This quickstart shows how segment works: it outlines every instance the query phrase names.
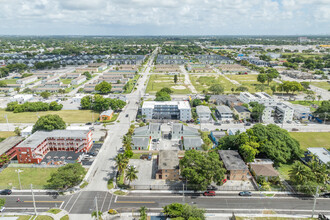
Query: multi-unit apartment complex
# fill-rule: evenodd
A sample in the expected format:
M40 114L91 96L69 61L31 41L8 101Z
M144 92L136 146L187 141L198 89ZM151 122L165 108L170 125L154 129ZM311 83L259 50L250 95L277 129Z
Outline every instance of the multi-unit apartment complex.
M17 159L19 163L40 163L43 159L46 154L50 151L65 151L84 152L88 152L92 145L92 130L69 130L71 131L63 130L54 130L52 131L38 131L34 133L18 145L16 147Z
M147 119L167 119L180 120L184 121L191 120L191 109L188 101L164 101L160 102L154 101L146 101L143 103L142 110L142 115Z

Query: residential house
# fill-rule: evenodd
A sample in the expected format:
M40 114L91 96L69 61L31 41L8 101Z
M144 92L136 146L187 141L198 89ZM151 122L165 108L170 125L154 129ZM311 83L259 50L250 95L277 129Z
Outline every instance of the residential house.
M328 164L330 161L330 151L327 150L327 149L320 147L314 148L314 147L312 148L307 148L308 152L308 154L310 154L315 155L318 161L322 164Z
M196 107L196 112L200 121L202 122L211 121L211 111L208 106L200 105Z
M225 167L227 171L227 179L232 180L247 180L248 178L249 171L247 166L243 160L242 160L240 155L239 155L238 151L230 150L219 150L218 152L222 161L223 161Z
M177 150L160 150L157 159L158 165L158 169L156 173L156 179L163 180L170 180L172 181L179 180L180 176L178 152Z
M161 128L161 124L157 123L149 123L151 124L142 127L136 128L135 129L133 135L133 137L147 137L150 139L159 139L162 137Z
M134 137L133 135L132 140L132 149L137 150L149 150L149 145L150 141L149 137Z
M201 138L202 137L183 137L183 149L186 150L194 150L192 149L198 150L202 150L202 146L204 142L203 141Z
M251 172L254 173L255 178L264 177L267 182L269 178L271 178L279 176L279 173L274 169L273 165L273 161L272 161L268 159L255 159L254 162L250 162L249 165Z
M111 120L111 117L112 119L114 113L113 110L109 109L111 110L104 111L100 114L99 118L100 122L105 121Z
M239 120L249 120L251 115L251 114L250 110L243 106L234 106L234 114L238 115Z

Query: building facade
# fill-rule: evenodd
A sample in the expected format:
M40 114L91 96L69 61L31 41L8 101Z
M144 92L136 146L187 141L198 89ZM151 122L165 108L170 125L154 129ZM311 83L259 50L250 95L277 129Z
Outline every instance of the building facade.
M165 101L161 102L153 101L146 101L143 103L142 110L142 116L145 116L145 119L167 119L180 120L184 121L191 120L191 109L188 101Z

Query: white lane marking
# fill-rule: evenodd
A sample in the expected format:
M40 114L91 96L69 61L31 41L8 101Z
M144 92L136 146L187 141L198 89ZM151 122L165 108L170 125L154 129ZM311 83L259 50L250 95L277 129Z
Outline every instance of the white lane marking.
M261 211L268 210L267 208L263 209L243 209L225 208L217 208L219 209L211 208L205 208L205 210L210 211ZM283 211L284 212L288 211L295 212L312 212L309 210L304 210L286 209L271 209L272 211L279 212ZM315 212L318 212L325 213L323 212L330 213L330 210L315 210ZM148 210L164 210L161 208L148 208Z
M66 209L67 207L67 206L73 197L75 195L71 195L71 196L67 203L63 209Z
M115 202L116 204L117 201L118 195L117 197L116 195L114 203Z
M34 210L34 208L32 207L5 207L5 210L22 210L20 209L24 210L29 209ZM44 209L48 210L51 208L49 207L43 207L37 208L39 207L35 208L38 209L44 210Z
M82 192L81 190L80 192L76 199L72 205L69 211L68 210L69 214L78 200Z
M104 206L105 201L108 194L108 191L105 196L100 210L102 211Z
M62 209L62 207L65 201L64 201L60 204L62 205L58 208Z
M112 204L112 199L114 194L110 194L112 195L109 203L108 210L110 210L111 202Z

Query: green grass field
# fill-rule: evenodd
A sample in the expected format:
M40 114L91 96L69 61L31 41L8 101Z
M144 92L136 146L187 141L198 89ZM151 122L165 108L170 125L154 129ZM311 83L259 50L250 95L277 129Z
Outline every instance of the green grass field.
M93 117L93 112L89 110L62 110L60 111L48 111L38 112L38 115L41 116L49 114L56 114L60 116L66 123L82 123L91 122L94 116L94 120L98 119L99 114L95 112ZM38 117L36 112L31 112L15 113L6 111L2 108L0 111L0 123L6 123L6 119L2 116L6 114L7 114L9 123L34 123L37 121Z
M241 86L247 87L248 88L250 93L254 93L259 91L256 91L256 85L260 85L263 83L258 82L257 79L257 75L227 75L227 77L231 79L236 81L241 84ZM272 94L272 92L270 88L270 86L276 84L276 85L279 84L275 82L271 82L269 87L267 83L264 84L265 88L265 91L263 92L266 92L270 94Z
M0 131L0 138L6 138L17 135L12 131Z
M313 82L310 84L320 88L327 90L329 90L330 88L330 83L323 81L325 82Z
M305 150L309 147L323 147L327 149L330 148L330 132L291 132L290 135L298 141L299 141L301 148L301 149Z
M277 169L280 174L280 176L282 176L285 180L289 180L289 170L291 170L291 169L293 165L294 164L281 164L281 166Z
M295 218L279 217L236 217L236 220L315 220L318 218Z
M38 189L42 189L46 185L51 173L56 171L58 169L56 168L20 168L19 169L24 171L20 173L20 178L22 186L22 188L27 189L29 189L31 183L32 185L33 183L34 188ZM18 169L18 168L8 167L1 172L0 175L1 182L0 183L0 188L9 188L14 187L19 189L18 174L14 171Z
M212 75L208 74L210 75L190 75L190 79L193 85L198 92L202 92L203 90L207 90L211 85L216 84L220 84L224 86L224 89L226 93L230 92L231 94L231 88L236 88L237 86L233 84L224 77L219 75Z
M3 80L0 80L6 82L8 84L16 84L17 79L7 79Z
M184 75L180 75L180 77L178 77L178 81L176 85L174 82L174 76L172 75L166 75L156 74L152 74L150 77L146 90L146 93L155 93L165 87L166 87L170 88L173 92L175 94L187 94L191 93L191 92L187 85L184 84Z
M64 84L70 84L72 80L73 79L61 79L61 82Z

